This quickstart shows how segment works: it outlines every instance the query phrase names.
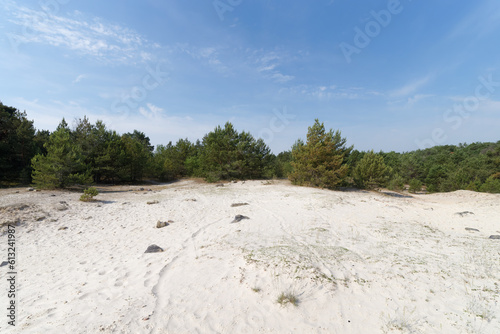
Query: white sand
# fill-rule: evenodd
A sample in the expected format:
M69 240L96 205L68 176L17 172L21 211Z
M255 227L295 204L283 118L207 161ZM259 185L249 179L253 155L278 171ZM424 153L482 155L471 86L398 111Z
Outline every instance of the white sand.
M405 198L370 192L341 192L291 186L285 180L265 186L261 181L227 184L223 187L187 180L164 186L154 186L152 191L121 191L140 187L111 187L96 198L105 202L80 203L78 193L52 191L28 192L24 189L0 190L0 208L20 203L29 205L22 210L3 209L1 221L18 216L26 221L16 229L18 265L18 311L16 328L8 327L5 315L1 314L0 332L27 333L500 333L500 240L489 239L490 235L500 234L500 196L463 191L445 194L417 195ZM283 292L290 292L299 299L298 305L279 305L276 298ZM0 237L0 262L7 256L6 234ZM152 243L165 249L163 253L143 254ZM65 200L70 208L65 211L56 211L53 206ZM6 266L0 268L2 292L6 284ZM243 214L251 219L230 224L236 214ZM154 228L158 220L175 222L161 229ZM1 292L0 309L7 309L7 295ZM461 216L454 213L471 210L474 214ZM248 202L248 206L230 207L238 202ZM160 202L151 206L145 203L154 199ZM466 231L465 227L476 228L479 232Z

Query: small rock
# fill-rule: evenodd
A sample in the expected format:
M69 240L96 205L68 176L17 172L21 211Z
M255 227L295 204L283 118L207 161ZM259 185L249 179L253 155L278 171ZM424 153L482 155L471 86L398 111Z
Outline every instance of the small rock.
M156 228L161 228L165 227L169 225L169 222L166 222L158 221L156 225Z
M61 227L57 230L66 230L69 228L67 227Z
M2 267L8 265L8 262L7 261L3 261L0 265L0 267Z
M68 210L69 206L68 205L65 201L60 201L60 202L56 204L54 208L59 211L63 211Z
M145 189L141 187L140 189L139 187L139 191L144 191Z
M469 211L466 211L462 212L458 212L454 214L461 216L462 217L470 215L474 215L474 213Z
M146 190L149 192L150 192L153 190L151 189Z
M190 201L195 202L198 200L196 199L192 198L194 199L187 199L184 201Z
M216 184L216 187L224 187L224 184L222 183L218 183L220 184Z
M239 222L242 220L246 219L250 219L251 218L241 215L236 215L234 220L230 223L234 223Z
M491 239L500 239L500 235L492 235L488 238Z
M156 200L152 201L148 201L147 204L150 205L157 204L160 202Z
M30 187L31 188L29 188L26 190L30 192L35 190L35 189Z
M55 194L51 194L50 197L56 197L56 195Z
M230 207L236 207L248 205L250 204L246 203L234 203L230 205L232 206Z
M150 245L145 252L146 253L150 253L163 252L164 250L160 247L154 244L152 245Z
M42 221L46 219L46 217L44 216L39 216L41 217L37 217L36 220L37 221Z
M475 232L480 232L478 229L466 227L465 230Z

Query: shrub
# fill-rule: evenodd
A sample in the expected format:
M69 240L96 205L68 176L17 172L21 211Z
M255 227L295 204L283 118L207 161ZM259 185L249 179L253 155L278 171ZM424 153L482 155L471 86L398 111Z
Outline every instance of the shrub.
M480 191L483 192L496 193L500 193L500 179L494 177L494 175L492 176L490 176L480 188Z
M356 166L354 172L354 177L355 183L359 186L363 188L373 189L379 187L385 186L387 182L388 176L392 173L392 169L384 164L384 160L382 156L371 151L371 152L366 153Z
M422 183L420 180L416 179L411 179L409 183L409 192L414 193L418 192L416 191L421 191L422 187Z
M84 194L80 196L80 201L88 202L89 201L93 201L94 199L93 197L97 196L99 194L98 190L94 187L90 187L84 190Z
M391 190L399 191L404 189L404 179L398 174L397 174L389 181L388 186L388 188Z

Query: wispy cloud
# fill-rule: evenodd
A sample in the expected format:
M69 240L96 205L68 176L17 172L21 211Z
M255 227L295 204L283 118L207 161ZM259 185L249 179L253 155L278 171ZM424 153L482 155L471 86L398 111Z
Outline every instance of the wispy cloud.
M83 74L79 75L73 80L73 84L79 83L80 82L84 79L88 77L86 76L88 75Z
M460 38L467 34L473 34L476 38L495 31L500 24L500 3L496 0L485 0L487 1L478 2L479 4L476 10L472 11L458 23L453 28L447 38L453 39Z
M389 93L390 96L394 98L406 97L407 96L414 93L424 86L432 79L432 75L428 75L422 78L412 81L408 83L402 87L394 90Z
M278 68L280 67L282 61L282 57L277 53L273 51L262 54L258 54L256 59L254 61L257 65L256 70L267 78L272 80L277 83L286 83L295 79L295 76L282 73Z
M419 102L419 101L435 96L431 94L417 94L413 96L408 98L408 102L407 100L408 105L413 105Z
M149 119L156 119L163 115L162 114L164 110L161 108L154 105L150 103L147 103L147 109L143 107L140 107L139 109L139 113L145 117Z
M323 86L307 85L300 85L289 88L285 88L281 90L281 93L293 95L301 95L317 100L365 100L376 97L382 96L383 94L377 91L368 89L361 87L339 87L336 85Z
M8 21L19 28L18 33L14 33L16 41L20 43L35 43L68 49L76 52L81 55L93 57L108 63L138 62L150 59L150 54L143 50L155 47L139 34L127 28L106 22L102 19L85 17L79 12L75 12L68 17L44 12L41 8L37 10L8 1L2 3L4 10L4 15L9 17Z

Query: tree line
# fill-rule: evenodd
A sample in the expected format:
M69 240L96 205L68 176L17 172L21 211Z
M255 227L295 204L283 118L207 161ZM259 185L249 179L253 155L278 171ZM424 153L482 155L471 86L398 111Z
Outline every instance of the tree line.
M40 188L62 188L77 184L116 183L134 183L149 179L169 181L185 177L200 177L210 182L223 180L289 178L294 184L334 189L341 187L354 187L368 189L385 187L400 191L410 184L410 191L442 192L463 189L487 192L500 192L500 143L480 143L439 146L423 150L402 153L392 152L362 152L346 145L347 141L339 131L328 130L317 120L308 129L306 141L298 140L289 151L274 155L262 139L255 139L249 132L238 132L230 122L218 127L195 142L183 139L154 147L145 133L136 130L124 134L108 129L101 120L93 124L85 117L76 120L71 129L64 118L53 132L36 130L26 113L0 103L0 185L32 184Z

